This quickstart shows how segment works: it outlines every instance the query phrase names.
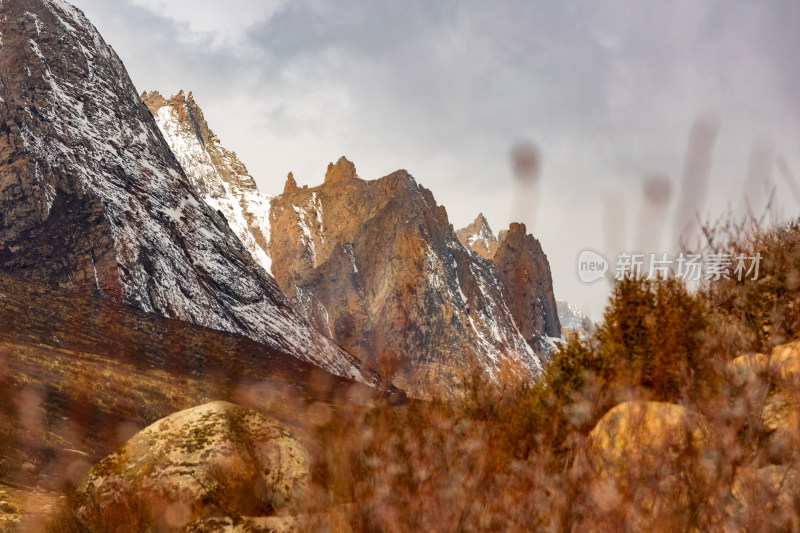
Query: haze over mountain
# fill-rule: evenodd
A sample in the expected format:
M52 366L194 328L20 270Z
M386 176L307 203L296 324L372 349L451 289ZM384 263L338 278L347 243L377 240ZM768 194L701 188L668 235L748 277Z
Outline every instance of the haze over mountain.
M626 232L633 237L636 212L643 200L642 181L655 172L670 179L674 193L667 214L673 215L692 123L700 116L717 116L720 126L710 177L708 202L700 212L716 218L738 202L749 172L752 146L773 142L796 176L800 174L800 108L795 89L800 83L800 68L792 51L800 47L800 10L794 2L754 3L746 0L648 3L614 0L583 2L504 0L491 4L412 0L401 8L393 3L235 0L224 7L216 2L181 0L76 0L104 32L126 62L140 90L153 87L172 92L191 87L217 133L244 159L264 193L278 194L290 169L300 184L315 184L329 162L346 153L366 176L381 176L404 167L420 178L448 210L455 227L465 226L481 210L498 229L514 221L527 223L550 255L556 292L598 321L608 294L608 285L583 286L573 271L578 253L587 246L614 256L621 250L605 250L600 197L625 192ZM514 185L508 151L519 138L531 140L541 148L542 166L538 221L511 216ZM771 175L787 216L800 205L775 168ZM653 252L672 250L672 235L666 235Z

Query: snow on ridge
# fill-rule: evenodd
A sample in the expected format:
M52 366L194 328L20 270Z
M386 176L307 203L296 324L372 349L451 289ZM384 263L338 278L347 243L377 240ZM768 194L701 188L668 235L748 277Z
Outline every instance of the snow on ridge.
M513 360L533 375L539 374L542 370L541 360L525 340L513 320L506 322L501 317L510 317L510 312L503 301L493 297L492 290L499 291L498 282L490 270L477 263L470 262L468 266L469 274L477 283L478 293L471 296L476 299L470 306L470 300L463 291L457 269L458 265L455 255L457 249L468 255L470 253L458 239L446 243L444 251L438 253L431 245L427 245L425 252L426 269L430 287L438 293L439 297L462 311L474 336L474 341L479 353L484 356L484 369L490 377L495 376L503 361ZM442 252L451 260L446 262L441 256Z
M253 218L255 224L268 240L269 234L269 213L270 197L261 194L258 189L236 190L233 184L223 179L205 145L192 129L182 124L177 115L177 110L169 105L164 105L155 115L156 123L184 171L196 189L203 195L203 199L214 209L222 212L231 227L251 255L271 275L271 259L265 249L257 243L245 217L245 212ZM232 165L228 164L228 170L232 171Z
M292 204L292 208L295 214L296 222L301 231L301 237L302 243L311 257L314 267L318 266L317 244L314 239L318 239L320 245L325 243L325 235L323 227L323 215L321 199L314 191L306 202L298 204Z
M143 310L224 331L242 334L339 375L370 382L362 375L354 359L309 325L294 309L265 270L265 261L243 245L231 227L244 222L216 207L226 216L228 223L196 193L141 100L118 57L79 10L59 0L43 0L28 7L41 22L28 30L7 20L0 22L3 32L22 32L34 54L4 49L3 54L17 54L23 64L9 75L24 79L26 69L38 72L27 81L33 90L22 94L16 127L30 162L31 179L36 182L42 212L36 215L45 221L58 193L86 197L100 205L114 246L115 279L124 302ZM92 256L92 268L97 286L104 282ZM262 198L249 198L264 205L270 203Z

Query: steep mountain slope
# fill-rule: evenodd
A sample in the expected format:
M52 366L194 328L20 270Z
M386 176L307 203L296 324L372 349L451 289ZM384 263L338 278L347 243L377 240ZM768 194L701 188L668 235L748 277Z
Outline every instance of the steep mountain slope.
M273 271L279 286L311 317L318 328L327 328L340 345L383 373L397 386L417 396L427 396L438 387L447 391L458 385L476 369L492 375L504 367L530 375L540 372L540 360L522 336L504 302L502 286L491 263L470 252L458 241L443 207L437 205L430 191L418 185L412 176L402 170L375 181L360 180L352 163L344 158L329 166L323 186L299 189L290 176L284 193L273 199L270 218Z
M238 157L221 145L218 138L210 129L200 108L195 101L191 92L186 97L182 91L167 100L159 92L142 93L142 100L154 116L161 131L192 184L209 206L222 212L231 227L256 261L269 272L271 268L268 245L269 237L269 197L261 194L254 180Z
M524 224L512 223L509 229L501 231L498 238L494 236L485 217L481 213L473 223L455 232L460 241L474 252L492 262L503 287L503 296L517 325L525 338L532 347L539 352L547 352L548 337L555 338L562 337L557 304L555 300L549 263L538 240L528 234Z
M79 10L59 0L5 0L0 8L0 269L65 288L92 287L103 294L143 310L229 332L244 334L277 350L317 364L338 374L368 381L373 377L362 376L356 360L314 329L293 308L263 268L252 258L223 217L195 191L136 91L118 57Z

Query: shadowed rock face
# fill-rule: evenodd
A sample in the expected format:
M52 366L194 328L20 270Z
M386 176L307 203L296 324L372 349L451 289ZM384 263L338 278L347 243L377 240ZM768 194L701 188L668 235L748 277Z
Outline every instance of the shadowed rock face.
M548 260L538 240L526 233L525 224L512 223L509 229L500 232L499 239L494 236L485 217L481 213L473 223L457 232L459 240L471 250L493 263L503 287L503 297L518 327L528 343L540 354L545 348L542 342L542 337L560 337L562 333L557 303L554 296L551 273Z
M561 337L561 329L556 302L553 291L552 280L549 264L538 240L526 233L525 224L512 223L509 230L504 235L493 258L498 274L503 286L504 299L524 337L532 346L538 344L541 336Z
M89 288L143 310L233 333L241 333L281 351L316 363L335 373L362 379L355 360L309 326L293 308L260 264L254 261L221 214L207 205L186 176L145 105L141 101L120 60L79 10L59 0L7 0L0 4L0 258L0 268L27 278L66 288Z
M539 359L520 333L503 298L503 289L492 264L469 251L458 241L443 207L437 205L430 191L420 186L404 169L374 181L359 180L352 163L343 158L328 168L324 185L300 190L291 185L271 203L271 243L273 272L279 285L321 330L327 328L339 344L367 364L382 371L394 384L416 396L426 396L437 391L447 392L476 370L495 375L503 366L531 376L540 370Z

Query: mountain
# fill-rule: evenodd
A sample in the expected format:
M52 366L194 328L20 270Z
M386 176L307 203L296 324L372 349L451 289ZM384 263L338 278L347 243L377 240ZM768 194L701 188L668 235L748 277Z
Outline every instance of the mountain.
M463 228L456 231L457 238L470 250L480 255L485 259L491 260L496 252L499 244L497 239L491 229L487 220L481 212L473 223Z
M142 100L154 116L160 130L190 181L209 206L220 211L253 258L269 272L271 268L269 253L269 197L261 194L254 180L236 154L221 145L219 139L210 129L191 92L186 97L182 91L166 100L158 91L141 94Z
M525 224L512 223L507 231L501 235L501 239L492 260L497 269L498 277L502 283L504 299L510 310L526 341L535 348L550 338L561 338L561 331L549 263L539 241L527 233Z
M594 325L591 319L580 311L577 307L567 302L561 301L557 301L559 319L563 330L571 332L581 334L589 332L593 329Z
M185 174L146 106L142 102L120 60L81 11L59 0L5 0L0 5L0 201L0 270L63 288L90 290L145 311L232 333L243 334L278 351L314 363L341 376L372 382L374 376L362 374L357 360L311 326L291 305L261 264L256 262L220 212L209 206Z
M327 328L341 346L390 378L393 384L415 396L427 396L438 388L449 391L458 386L476 369L494 376L504 368L531 376L541 371L540 359L521 333L505 301L502 284L492 263L471 252L459 242L442 205L404 169L370 182L359 178L353 163L342 157L336 164L330 163L322 186L298 188L290 175L284 193L272 199L270 217L272 265L277 284L312 320L319 329Z
M552 284L552 276L547 258L538 240L528 234L524 224L512 223L508 230L501 231L498 237L494 235L485 217L480 213L473 223L455 232L460 241L471 250L492 263L502 284L504 298L518 327L529 344L538 351L547 351L548 338L561 338L561 326Z

